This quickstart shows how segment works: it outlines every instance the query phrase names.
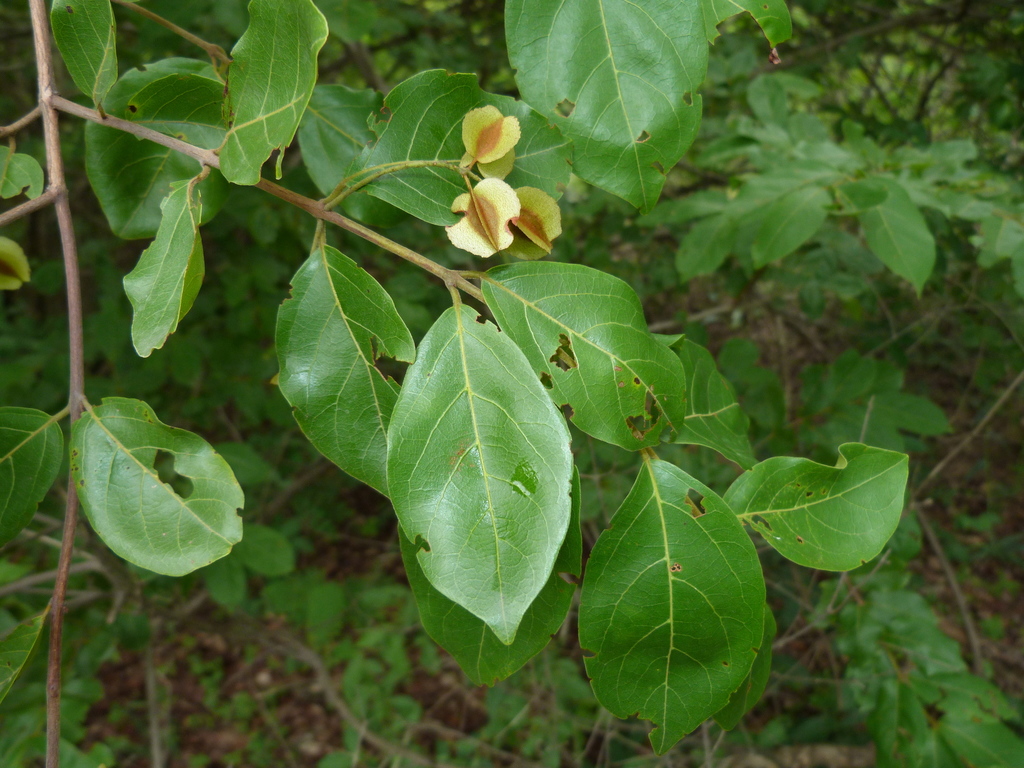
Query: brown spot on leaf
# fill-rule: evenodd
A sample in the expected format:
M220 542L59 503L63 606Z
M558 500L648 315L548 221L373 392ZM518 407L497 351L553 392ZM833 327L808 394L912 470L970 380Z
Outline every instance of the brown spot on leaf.
M670 567L670 572L676 573L682 571L682 566L678 562L674 562Z

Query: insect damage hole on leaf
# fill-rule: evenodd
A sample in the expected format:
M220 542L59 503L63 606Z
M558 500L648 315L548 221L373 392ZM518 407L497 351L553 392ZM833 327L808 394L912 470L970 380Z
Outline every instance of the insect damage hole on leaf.
M175 468L175 458L173 454L162 450L157 450L154 460L153 466L160 480L171 488L177 496L184 500L188 500L193 493L194 487L191 479L178 473Z
M648 131L643 130L637 138L635 139L636 143L645 143L650 139L650 135Z
M553 388L553 380L550 374L546 371L542 371L539 376L542 386L549 390Z
M577 359L573 350L571 341L567 335L563 334L559 334L559 346L554 353L549 359L549 362L554 363L557 367L566 372L570 370L578 367Z
M576 106L576 103L566 98L555 105L555 111L562 117L567 118L571 116L574 111Z
M685 500L690 510L691 516L696 519L704 515L706 511L703 505L704 496L696 488L690 488L687 492Z
M644 438L658 422L662 414L662 409L656 398L648 388L646 393L643 413L627 417L626 423L635 439L640 440Z

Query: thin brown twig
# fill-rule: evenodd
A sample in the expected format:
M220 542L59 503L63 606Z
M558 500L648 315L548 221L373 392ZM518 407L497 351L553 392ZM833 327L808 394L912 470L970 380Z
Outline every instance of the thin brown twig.
M479 288L457 273L398 243L340 214L325 209L322 201L313 199L292 191L266 179L261 179L255 186L309 213L315 217L346 230L419 267L438 277L448 285L454 285L464 292L482 302L483 295ZM159 144L192 158L205 165L215 168L220 168L219 157L214 151L203 149L132 122L100 113L55 95L51 102L57 109L87 120L112 127Z
M61 151L57 109L53 105L55 92L47 12L43 0L29 0L47 165L48 187L56 190L54 203L61 240L66 282L69 335L69 413L72 426L81 414L84 397L84 347L81 296L77 251ZM46 690L46 768L59 768L62 635L68 581L78 515L78 497L73 480L69 479L61 549L51 604L52 608Z
M0 127L0 140L8 136L16 134L29 125L41 116L41 107L37 105L25 115L14 122L8 125Z
M54 187L50 187L35 198L20 204L0 215L0 228L27 216L36 211L48 206L53 203L59 191Z
M132 2L128 0L110 0L114 3L129 9L162 26L179 36L203 49L214 60L218 60L224 64L228 64L232 61L230 57L221 46L208 42L153 12L143 7L137 2Z

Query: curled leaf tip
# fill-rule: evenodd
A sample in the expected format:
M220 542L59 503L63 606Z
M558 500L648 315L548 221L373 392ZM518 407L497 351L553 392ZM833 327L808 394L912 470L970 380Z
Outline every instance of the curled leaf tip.
M28 261L21 246L16 242L6 237L0 237L0 290L14 290L20 288L22 284L30 280L30 270Z
M518 119L513 116L504 117L496 107L490 105L471 110L465 116L463 122L463 139L467 152L462 163L467 166L475 162L486 164L501 160L511 151L520 139L521 131Z
M523 187L515 190L520 203L520 214L513 222L514 242L508 250L511 255L527 260L534 260L551 253L553 242L562 232L560 210L556 201L541 189L530 187Z
M510 227L512 220L520 215L521 205L515 190L500 179L492 178L481 181L470 193L460 194L452 204L452 211L465 214L460 221L446 229L450 241L457 247L482 257L488 257L512 244L514 237Z

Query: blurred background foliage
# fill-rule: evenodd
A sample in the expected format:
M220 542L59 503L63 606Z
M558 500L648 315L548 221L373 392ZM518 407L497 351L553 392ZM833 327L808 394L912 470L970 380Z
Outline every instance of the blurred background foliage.
M833 464L838 443L855 440L911 452L911 489L903 524L881 558L842 576L794 568L768 548L761 552L779 632L767 695L734 732L703 728L661 759L651 755L642 722L620 722L596 707L584 675L572 616L545 651L505 684L476 689L422 631L402 570L393 514L386 500L338 472L305 442L275 386L274 323L291 275L306 256L314 222L253 189L233 188L224 209L203 229L208 285L162 352L141 360L130 347L130 307L120 283L146 243L113 238L84 174L83 125L65 116L61 125L84 274L88 394L144 398L168 423L200 432L229 460L246 492L246 539L229 557L183 580L156 576L118 561L81 525L66 628L65 766L308 766L393 765L698 766L1020 766L1024 685L1024 397L1018 387L1024 364L1024 7L1009 1L866 0L858 3L791 0L795 32L776 66L750 18L734 17L712 47L700 139L668 179L662 203L643 218L621 200L574 180L562 201L565 230L552 258L603 268L629 281L642 297L653 331L685 334L710 348L750 417L757 456L798 455ZM483 89L516 95L504 48L501 4L483 0L318 0L333 32L321 57L321 82L384 90L423 68L477 72ZM58 411L65 400L66 332L59 242L48 210L5 228L30 256L34 279L19 291L0 293L0 403ZM889 271L867 246L850 182L894 179L919 209L936 243L936 267L919 291ZM0 634L47 603L62 501L58 483L28 530L0 552ZM443 286L362 241L333 231L331 241L381 280L417 339L450 301ZM633 457L576 433L573 445L583 481L584 543L589 550L633 482ZM12 768L42 765L44 656L39 651L0 708L0 762ZM0 123L11 123L36 103L31 37L25 3L1 6ZM245 0L151 0L146 7L228 49L245 28ZM198 56L187 42L115 5L122 72L167 56ZM794 233L784 260L755 244L778 199L799 187L820 199L813 231ZM437 229L406 217L350 209L447 266L477 267ZM737 469L704 448L664 446L665 457L723 490ZM285 155L283 184L318 197L295 147ZM43 159L38 128L17 134L17 149Z

